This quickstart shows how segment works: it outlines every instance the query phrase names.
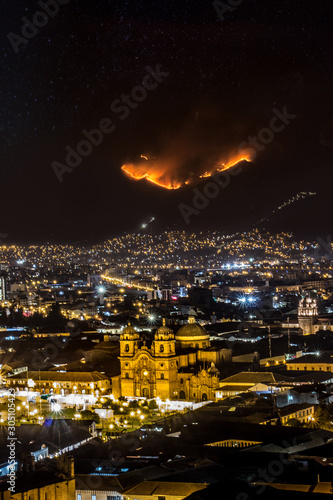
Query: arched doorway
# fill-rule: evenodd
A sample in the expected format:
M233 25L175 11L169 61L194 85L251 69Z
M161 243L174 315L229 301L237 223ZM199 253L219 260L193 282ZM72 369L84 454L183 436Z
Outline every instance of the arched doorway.
M147 389L146 387L142 389L142 397L148 398L149 396L149 392L148 387Z
M179 393L179 399L181 400L185 400L185 393L182 389Z
M202 401L207 401L208 399L207 395L208 394L204 393L202 395Z

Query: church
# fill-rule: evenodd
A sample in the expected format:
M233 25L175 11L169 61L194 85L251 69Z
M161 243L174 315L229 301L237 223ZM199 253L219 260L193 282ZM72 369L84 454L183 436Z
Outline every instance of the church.
M210 335L204 328L195 322L195 318L190 316L187 324L182 326L175 335L171 329L167 327L164 320L162 325L156 332L150 346L144 341L132 326L126 326L120 336L120 360L121 370L120 381L121 395L125 397L139 397L154 398L159 397L163 400L187 400L199 402L209 400L215 400L215 393L218 389L219 385L221 366L231 362L231 350L213 347L210 342Z
M298 310L298 319L299 327L302 331L303 335L310 335L315 333L315 326L318 320L318 309L316 300L311 298L311 297L307 295L302 297L299 303Z

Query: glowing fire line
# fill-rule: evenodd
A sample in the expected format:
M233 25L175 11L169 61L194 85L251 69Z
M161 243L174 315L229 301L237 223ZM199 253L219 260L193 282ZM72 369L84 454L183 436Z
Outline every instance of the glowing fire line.
M144 179L160 187L170 190L175 190L180 188L184 185L188 185L195 181L188 179L183 182L172 180L172 171L170 172L166 162L162 162L150 160L147 156L141 155L144 161L142 161L136 164L124 164L121 168L129 177L137 181ZM197 177L199 179L210 177L215 174L229 169L244 161L251 162L251 155L242 153L243 154L235 155L231 160L226 163L221 163L216 167L211 169L211 173L207 171ZM152 162L148 165L146 163L146 161Z
M131 166L135 167L135 166L131 164L129 165L124 165L123 164L122 169L128 176L137 181L140 180L145 179L152 183L156 185L170 190L179 189L181 186L181 184L175 184L177 185L169 184L164 184L160 182L153 178L152 177L153 174L147 173L140 175L141 174L136 174L127 169Z

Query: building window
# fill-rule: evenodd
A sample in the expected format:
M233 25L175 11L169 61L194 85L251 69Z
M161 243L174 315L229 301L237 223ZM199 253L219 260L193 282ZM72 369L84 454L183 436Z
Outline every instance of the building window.
M82 499L81 494L78 494L77 496L77 500L81 500Z
M162 381L164 378L164 374L162 372L161 377Z
M164 346L162 345L160 345L160 352L164 352Z
M94 494L92 494L91 500L96 500L96 495Z
M183 378L181 378L180 381L181 384L183 384Z
M129 373L126 373L125 376L126 379L130 378L129 377Z
M127 343L125 346L125 352L129 352L129 346Z

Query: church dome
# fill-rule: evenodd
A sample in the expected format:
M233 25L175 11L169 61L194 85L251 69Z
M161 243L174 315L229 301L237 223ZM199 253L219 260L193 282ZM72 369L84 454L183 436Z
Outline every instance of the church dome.
M166 322L164 317L163 319L163 323L161 327L160 326L156 332L158 334L162 334L166 335L169 334L173 334L173 331L169 328L166 326Z
M176 335L176 340L185 341L192 340L208 340L210 336L208 332L201 326L195 323L195 317L189 317L188 324L182 326L178 331Z
M133 326L129 323L122 331L123 334L128 334L132 335L136 333L136 332Z
M174 339L174 335L172 330L166 326L165 318L163 318L163 323L161 327L157 329L157 330L155 333L155 340L170 339Z

